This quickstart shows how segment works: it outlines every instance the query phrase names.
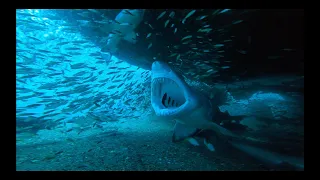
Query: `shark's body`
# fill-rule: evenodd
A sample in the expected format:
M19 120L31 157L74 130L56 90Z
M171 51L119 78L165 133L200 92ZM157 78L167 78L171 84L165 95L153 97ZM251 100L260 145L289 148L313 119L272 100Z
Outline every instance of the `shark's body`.
M112 30L117 33L110 33L107 41L107 45L106 45L110 52L111 53L112 53L116 52L118 47L117 47L120 41L121 40L125 40L134 44L136 43L136 35L135 31L134 31L141 22L143 20L144 10L142 9L123 9L116 17L113 24Z
M195 90L190 88L182 78L177 74L164 62L155 61L152 65L152 74L151 97L151 103L156 115L161 116L170 117L176 120L173 137L173 141L177 141L182 140L193 135L200 129L209 129L214 130L218 134L227 137L232 137L237 138L237 135L213 122L214 120L220 114L217 110L217 105L208 98Z
M108 36L107 41L103 48L104 51L110 54L106 60L110 60L113 55L117 56L117 57L122 59L133 65L138 65L138 67L141 63L143 67L150 67L152 65L146 66L139 61L144 62L145 60L141 60L142 56L135 53L131 50L126 52L126 50L134 49L135 45L137 41L137 36L135 30L143 20L144 12L146 10L140 9L123 9L115 18L112 27L107 27L113 30ZM126 58L121 58L120 55L124 56Z
M273 168L285 170L304 170L304 162L303 158L287 156L274 152L264 149L245 144L246 143L241 143L233 141L228 142L235 148L244 152L254 158L262 162L268 166Z
M263 162L276 165L284 164L288 163L293 166L299 169L303 169L303 163L301 164L301 160L293 160L293 158L286 157L263 149L244 144L243 141L249 141L248 139L237 135L216 123L216 119L232 117L223 113L218 109L219 102L210 99L188 86L181 76L176 73L164 62L155 61L152 65L151 97L151 104L157 116L161 116L169 118L173 118L176 122L172 138L173 142L181 141L186 139L193 145L197 146L200 144L192 137L199 135L200 132L211 131L215 133L207 134L203 136L205 145L207 146L209 150L214 151L214 147L207 140L211 135L227 138L229 143L234 147Z
M143 49L142 50L140 45L139 47L139 43L135 44L133 44L125 40L120 40L119 44L118 45L118 50L113 55L120 59L125 61L130 64L133 65L137 66L146 70L151 70L152 61L152 57L151 54Z
M123 9L115 18L112 27L110 27L114 33L109 34L107 42L103 49L105 51L109 53L109 54L105 59L110 62L111 56L115 56L120 59L123 60L132 65L134 65L147 70L151 70L152 61L147 60L151 58L148 53L140 49L139 50L139 45L135 43L137 43L137 35L135 30L143 20L144 12L146 10L140 9Z

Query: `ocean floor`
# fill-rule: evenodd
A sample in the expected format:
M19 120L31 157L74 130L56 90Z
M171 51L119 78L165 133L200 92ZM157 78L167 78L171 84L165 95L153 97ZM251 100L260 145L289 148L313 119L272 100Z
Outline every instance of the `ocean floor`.
M130 120L110 124L110 128L106 128L98 131L96 130L77 138L73 135L69 137L63 136L59 138L52 138L60 136L56 135L50 136L50 131L45 133L49 135L45 138L40 134L26 141L27 143L17 143L16 150L16 169L19 171L32 171L36 170L53 171L134 171L199 171L254 170L268 170L255 161L248 161L247 157L240 153L225 153L222 147L216 147L216 152L211 152L204 147L196 147L186 142L176 144L171 142L173 125L173 122L165 122L156 118L151 117L146 119Z

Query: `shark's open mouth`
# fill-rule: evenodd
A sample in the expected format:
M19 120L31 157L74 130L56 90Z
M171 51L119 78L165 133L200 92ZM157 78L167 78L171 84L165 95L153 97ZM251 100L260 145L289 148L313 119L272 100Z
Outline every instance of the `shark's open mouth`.
M152 96L152 101L154 108L157 108L154 110L158 110L157 114L162 115L171 115L181 110L184 106L186 102L185 93L183 90L183 88L178 85L178 83L171 79L162 77L157 78L153 79L151 86L152 90L151 92Z

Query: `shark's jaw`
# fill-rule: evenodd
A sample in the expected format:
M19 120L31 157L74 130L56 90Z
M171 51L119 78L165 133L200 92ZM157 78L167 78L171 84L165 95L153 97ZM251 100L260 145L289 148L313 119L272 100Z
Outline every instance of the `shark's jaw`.
M166 63L158 61L154 61L152 65L152 70L151 93L151 103L154 110L157 116L172 116L181 115L188 111L193 109L196 105L196 101L191 90L184 81L184 80L179 77Z

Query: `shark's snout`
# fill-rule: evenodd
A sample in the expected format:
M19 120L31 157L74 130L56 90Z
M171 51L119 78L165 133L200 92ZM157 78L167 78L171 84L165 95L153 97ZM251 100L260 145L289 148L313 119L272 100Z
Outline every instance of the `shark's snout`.
M153 61L152 67L152 71L154 72L158 71L163 72L165 71L170 72L172 71L170 67L165 63L160 61L155 61L154 63Z

